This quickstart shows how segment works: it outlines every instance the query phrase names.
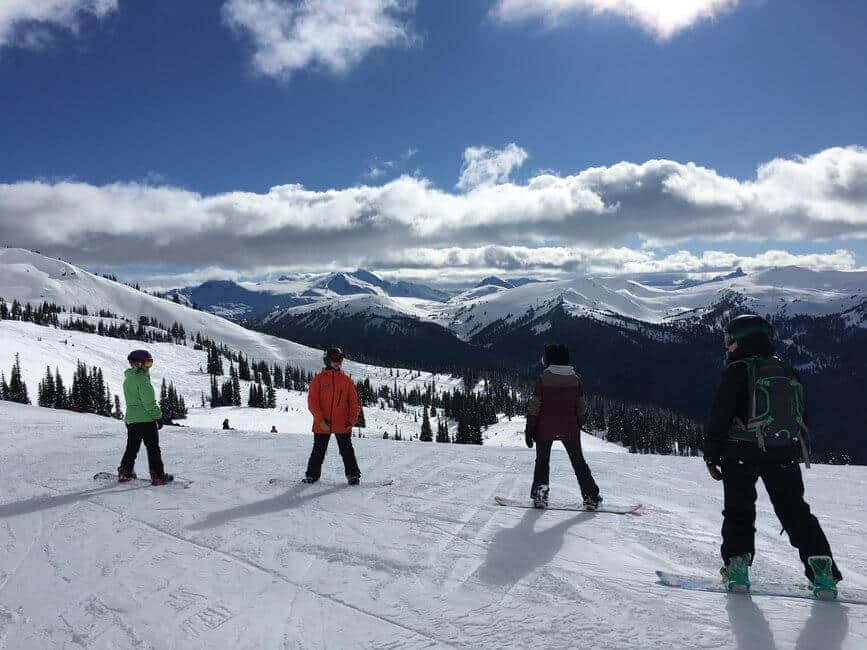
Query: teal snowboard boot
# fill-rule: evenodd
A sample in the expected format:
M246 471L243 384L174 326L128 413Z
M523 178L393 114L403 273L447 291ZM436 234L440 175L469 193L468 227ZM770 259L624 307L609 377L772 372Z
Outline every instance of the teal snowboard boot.
M729 558L727 565L721 568L720 571L725 587L729 592L738 593L748 593L750 588L749 575L749 569L751 557L750 554L746 554Z
M833 575L832 568L832 559L828 556L812 556L808 558L808 563L813 573L813 579L810 585L814 597L819 600L835 600L837 596L836 580Z

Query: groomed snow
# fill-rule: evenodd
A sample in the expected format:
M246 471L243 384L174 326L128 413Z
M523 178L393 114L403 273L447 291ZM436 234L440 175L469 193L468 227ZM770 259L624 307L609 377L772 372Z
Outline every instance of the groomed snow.
M443 648L787 648L834 650L867 648L867 607L679 591L655 585L655 568L712 576L718 567L721 486L708 478L700 460L587 451L588 459L608 503L644 503L644 517L510 509L492 505L493 495L526 497L532 469L533 450L354 439L365 482L359 488L346 487L335 445L329 450L322 484L304 488L292 482L302 474L312 437L202 428L163 428L162 445L168 470L194 481L189 490L96 484L89 476L116 467L125 439L121 423L97 417L0 402L0 647L12 650L64 648ZM826 530L846 578L843 587L867 588L867 474L863 468L820 466L805 472L808 498ZM753 580L803 581L795 552L781 536L766 496L761 493ZM575 500L578 493L564 453L556 448L552 460L552 500ZM394 477L392 487L375 487L375 480ZM287 477L283 486L268 486L269 477ZM143 453L136 468L147 471Z

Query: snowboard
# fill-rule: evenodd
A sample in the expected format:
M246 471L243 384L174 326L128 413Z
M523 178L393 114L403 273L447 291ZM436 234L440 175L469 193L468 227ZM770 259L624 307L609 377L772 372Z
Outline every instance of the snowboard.
M660 585L689 590L722 593L728 594L733 592L728 592L720 579L679 575L656 570ZM806 584L789 584L766 582L768 583L752 583L748 592L742 592L735 595L778 597L811 600L817 600ZM840 585L838 589L838 597L833 601L850 604L867 605L867 590L855 589L848 589Z
M325 485L331 487L346 485L349 487L383 487L393 485L393 479L386 479L378 481L366 481L362 478L360 484L356 486L350 486L345 482L339 482L331 480L320 480L315 483L311 484L302 483L300 479L290 479L279 477L268 479L268 485L282 485L286 486L301 485Z
M604 504L595 509L590 509L585 507L580 503L576 503L550 504L545 510L609 513L614 514L641 516L642 504L636 504L628 506L608 505ZM532 501L528 500L518 500L495 496L494 498L496 505L531 509L535 508Z
M193 481L175 477L173 481L167 483L163 486L154 486L157 487L164 487L173 486L184 489L189 488ZM109 481L117 482L118 477L116 473L106 472L99 472L93 476L94 480ZM151 479L137 478L119 485L151 485Z

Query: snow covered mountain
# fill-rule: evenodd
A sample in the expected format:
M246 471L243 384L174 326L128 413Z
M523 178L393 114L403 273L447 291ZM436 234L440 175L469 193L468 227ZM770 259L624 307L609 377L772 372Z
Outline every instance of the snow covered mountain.
M41 305L44 301L71 309L86 305L91 316L66 313L61 317L88 320L94 325L101 320L106 324L139 323L140 319L154 319L168 326L177 323L184 326L190 345L167 343L148 344L157 361L152 372L157 384L163 377L173 381L189 405L199 403L202 392L208 394L210 377L199 370L206 365L206 352L192 348L192 339L197 333L253 360L290 365L314 371L321 367L322 350L251 330L218 316L142 292L126 285L89 273L71 264L22 249L0 249L0 300ZM78 360L103 368L112 393L121 393L122 374L127 366L126 356L137 342L82 332L50 328L13 320L0 320L0 369L7 373L17 352L20 356L30 394L35 397L37 385L47 365L58 367L66 380L70 380ZM344 367L355 379L369 378L374 385L396 381L389 369L352 361L351 349ZM406 374L400 385L422 387L433 381L443 387L459 384L459 379L428 373ZM111 318L94 315L101 310L112 313Z
M777 330L779 352L802 372L810 396L817 449L844 450L852 457L867 463L867 451L858 395L867 379L867 272L818 272L788 266L751 274L735 273L712 280L676 288L650 286L625 277L579 277L556 282L530 283L515 287L492 281L458 294L444 303L352 296L274 312L264 320L251 322L252 327L317 346L326 338L337 338L367 349L372 359L385 362L399 360L440 368L448 364L500 369L529 381L535 375L540 351L546 341L557 340L569 345L591 391L627 401L656 404L700 418L705 416L717 382L722 356L722 327L735 314L753 312L770 316Z
M336 450L329 451L321 484L301 488L291 480L303 471L310 446L306 437L267 434L261 428L223 432L211 426L163 429L161 443L168 470L194 482L188 490L97 483L89 478L94 472L115 467L124 443L119 424L108 419L0 402L0 647L18 650L160 648L223 650L243 648L492 648L741 649L860 650L867 646L867 608L854 605L683 591L656 585L655 568L709 578L717 576L722 488L708 477L700 459L609 453L604 444L587 437L587 458L608 504L643 503L643 517L514 509L493 505L493 496L526 497L531 478L534 450L386 441L372 437L354 440L363 475L361 487L347 488ZM806 494L829 539L845 577L840 592L867 588L867 472L861 467L817 466L805 473ZM763 488L759 490L754 584L804 582L796 551L784 540ZM573 501L580 497L564 451L552 452L551 501ZM286 477L284 485L268 485L270 477ZM394 478L390 487L377 487L376 480Z
M284 275L275 281L252 282L208 281L197 286L167 291L163 294L172 297L176 295L186 304L195 305L207 311L235 320L266 315L274 311L301 305L316 304L327 304L330 300L345 296L362 296L372 295L399 298L411 298L427 301L441 302L450 298L448 293L422 285L403 281L391 282L380 278L369 271L359 270L351 273L337 272L322 274L306 274Z
M0 251L0 297L37 303L46 300L73 307L84 303L94 310L105 308L136 323L140 317L154 317L167 324L179 321L190 335L199 332L255 359L318 368L321 347L339 343L357 360L380 365L399 365L450 374L469 369L498 371L521 382L533 379L543 343L555 339L568 344L591 392L622 400L654 404L696 417L704 417L715 387L722 356L720 327L734 314L752 311L771 315L777 328L780 352L801 371L807 386L818 449L845 450L854 459L867 462L859 395L867 378L867 273L815 272L787 267L674 289L648 286L627 278L579 278L509 287L486 284L440 302L420 298L388 296L366 276L290 276L262 286L273 296L286 295L310 302L276 309L244 323L263 334L202 311L161 299L26 250L4 249ZM347 366L354 375L385 376L383 368Z
M215 281L171 292L206 310L235 319L247 319L273 328L283 317L295 320L298 314L318 311L325 315L316 320L344 317L350 309L358 316L369 316L381 322L378 312L425 322L436 322L454 332L459 338L470 341L494 325L498 331L560 306L572 315L605 321L638 321L655 324L679 321L694 321L735 300L742 308L777 317L814 316L860 312L867 298L867 272L818 272L788 266L745 275L741 270L709 280L655 285L649 277L645 283L625 277L575 277L567 280L542 282L528 278L506 280L490 275L474 287L454 295L421 285L402 282L386 282L369 272L288 275L275 282L241 283ZM852 325L867 326L867 322L853 318ZM354 299L360 303L354 307L348 306Z
M769 270L748 275L737 274L683 288L665 288L653 287L622 277L597 278L579 277L563 281L529 284L514 288L488 284L454 298L446 306L431 306L431 317L453 330L463 339L470 340L493 325L506 326L525 320L529 316L536 317L559 306L569 314L604 321L638 321L653 324L681 321L696 321L719 306L735 300L746 310L777 317L816 316L847 313L867 302L867 272L816 272L794 267ZM867 328L867 320L855 323Z

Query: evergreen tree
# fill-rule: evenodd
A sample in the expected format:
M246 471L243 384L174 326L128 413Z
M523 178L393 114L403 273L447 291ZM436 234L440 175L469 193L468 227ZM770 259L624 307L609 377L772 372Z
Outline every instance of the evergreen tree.
M24 404L30 404L26 385L21 376L21 372L19 355L16 353L14 362L10 376L9 384L3 392L7 395L4 399L14 402Z
M116 393L114 396L114 411L112 415L115 419L119 420L123 420L124 415L121 409L119 397Z
M438 424L438 431L437 433L436 442L443 443L447 443L451 442L448 428L448 424L446 420L441 420Z
M54 408L59 409L66 409L68 405L66 390L60 373L59 368L55 368L55 395Z
M429 418L427 406L425 406L423 410L423 417L419 439L420 441L429 442L433 440L432 431Z
M222 405L215 375L211 375L211 396L210 401L211 409Z
M48 365L46 368L46 374L43 380L39 385L38 405L44 407L54 407L56 399L56 393L54 377Z
M165 378L163 378L161 384L159 402L159 406L164 416L171 417L169 414L171 409L169 404L168 397L168 393Z
M238 374L237 373L231 378L232 390L232 405L238 407L236 406L241 406L242 400L241 396L241 392Z

